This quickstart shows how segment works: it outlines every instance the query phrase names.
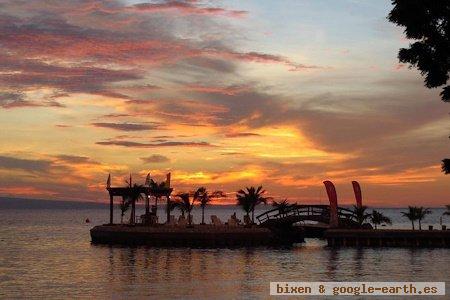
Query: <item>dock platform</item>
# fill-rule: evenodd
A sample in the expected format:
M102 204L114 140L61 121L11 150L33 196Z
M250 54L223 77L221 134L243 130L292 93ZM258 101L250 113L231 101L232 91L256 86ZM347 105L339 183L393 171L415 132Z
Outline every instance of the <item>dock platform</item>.
M408 230L394 229L390 230L381 229L377 230L369 229L329 229L324 233L328 243L328 246L335 247L433 247L450 248L450 230Z
M170 226L161 224L157 226L141 226L117 225L104 225L96 226L90 230L92 243L97 244L112 244L135 245L162 246L187 247L225 247L266 246L287 245L305 241L302 229L293 229L287 232L283 230L278 232L267 228L256 226L249 227L239 226L230 226L196 225L189 227Z

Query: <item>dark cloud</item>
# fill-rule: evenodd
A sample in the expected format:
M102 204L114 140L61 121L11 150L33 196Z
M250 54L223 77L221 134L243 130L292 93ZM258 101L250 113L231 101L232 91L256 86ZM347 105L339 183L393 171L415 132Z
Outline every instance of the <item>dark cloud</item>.
M55 156L55 158L61 161L72 164L99 164L99 163L92 160L88 157L84 156L68 155L60 154L62 155L59 155Z
M103 115L104 118L115 118L128 117L132 116L130 114L118 113L113 113L109 114Z
M155 154L148 157L143 157L140 159L147 163L165 163L170 162L170 159L168 157L161 155L157 154Z
M28 101L25 100L23 94L19 92L0 92L0 107L5 108L27 107L39 106L38 105L32 102Z
M233 96L242 92L250 90L250 86L246 85L235 85L223 86L219 86L196 84L187 84L184 90L198 92L198 93L217 94L222 94L226 95Z
M100 122L96 123L92 123L90 124L96 127L107 128L122 131L140 131L151 130L160 129L160 126L161 127L159 123L143 124L131 123L105 123Z
M209 143L205 142L177 142L177 141L157 143L145 143L129 141L113 140L108 141L104 141L97 142L95 143L99 145L112 146L119 146L135 148L147 148L168 147L215 147Z
M227 152L225 153L220 154L223 156L234 156L245 155L245 153L241 152Z
M122 95L107 90L106 84L116 82L141 78L138 71L128 70L113 70L104 68L88 67L76 67L52 65L41 62L35 59L26 59L16 58L10 55L3 55L0 53L0 82L2 85L12 89L18 90L47 87L54 88L68 92L90 93L94 94L107 95L111 97L122 97Z
M25 159L6 156L0 156L0 168L7 169L15 169L27 171L32 172L45 172L49 170L52 164L52 162L48 160L30 159Z
M20 92L0 92L0 107L7 109L27 107L57 107L62 108L66 106L54 100L50 100L40 101L41 102L27 100L24 94Z
M225 134L225 137L231 138L242 137L248 137L257 136L261 136L260 134L248 132L239 132L237 133L229 133Z

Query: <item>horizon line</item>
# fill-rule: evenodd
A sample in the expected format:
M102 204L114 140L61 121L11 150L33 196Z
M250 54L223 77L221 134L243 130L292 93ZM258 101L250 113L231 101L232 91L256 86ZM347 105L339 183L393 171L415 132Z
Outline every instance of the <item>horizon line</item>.
M109 205L109 201L100 202L96 201L87 200L61 199L55 199L33 198L13 197L7 196L0 196L0 201L5 200L13 200L28 201L26 200L37 201L57 202L66 203L73 203L82 204L84 203L90 205L96 204L97 205ZM370 208L376 208L399 209L406 208L409 206L413 206L415 205L397 206L378 206L364 205ZM237 204L229 203L222 204L216 203L212 203L208 206L237 206ZM440 208L445 209L445 203L441 206L427 206L427 208ZM351 206L357 204L345 204L345 203L340 206ZM163 204L158 204L158 207L164 207L166 203L161 203ZM260 207L271 206L270 203L266 205L260 205ZM144 203L136 203L136 205L140 206L144 205ZM315 205L310 203L306 203L304 204Z

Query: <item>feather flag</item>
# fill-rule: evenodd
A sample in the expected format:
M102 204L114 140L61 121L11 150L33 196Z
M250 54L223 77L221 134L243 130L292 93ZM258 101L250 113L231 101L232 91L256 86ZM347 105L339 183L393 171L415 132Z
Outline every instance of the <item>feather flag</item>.
M330 181L326 181L322 182L324 183L330 203L330 227L338 227L338 223L337 202L337 195L334 184Z
M362 207L362 195L361 188L358 182L356 181L352 181L353 188L356 200L357 207Z

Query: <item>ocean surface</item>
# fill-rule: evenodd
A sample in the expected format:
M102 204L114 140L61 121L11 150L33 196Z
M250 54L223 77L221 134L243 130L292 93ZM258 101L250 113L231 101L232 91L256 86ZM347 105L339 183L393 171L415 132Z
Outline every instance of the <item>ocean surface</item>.
M142 299L269 299L269 281L447 281L446 294L450 295L450 249L366 248L333 249L326 247L325 241L307 238L306 243L289 248L206 249L99 246L90 244L89 229L95 225L108 222L109 213L107 206L84 204L0 199L0 299L24 298L47 299ZM235 211L240 218L242 214L238 208L210 206L206 211L206 218L213 214L225 221ZM410 223L399 213L405 209L381 209L394 220L393 228L410 228ZM438 226L443 209L433 209L433 213L427 217L422 226L427 229L429 225ZM201 211L197 207L194 211L194 220L199 223ZM445 217L442 222L450 228L450 217ZM363 299L364 297L343 297L343 299ZM450 296L444 296L431 299L450 299ZM159 209L162 219L165 210ZM260 207L261 212L271 207ZM92 222L85 224L86 217ZM116 221L120 219L117 209Z

